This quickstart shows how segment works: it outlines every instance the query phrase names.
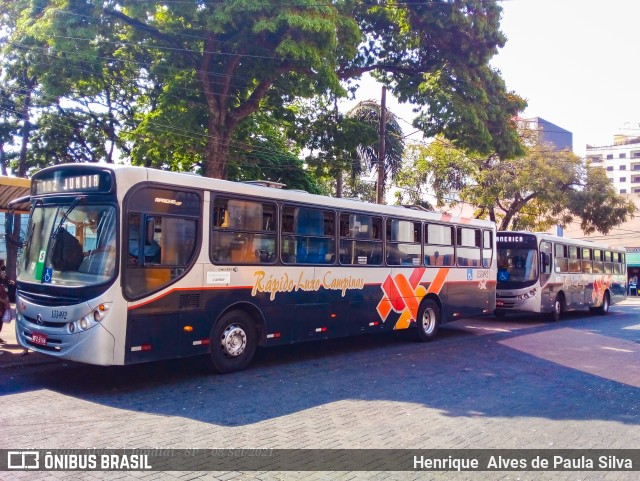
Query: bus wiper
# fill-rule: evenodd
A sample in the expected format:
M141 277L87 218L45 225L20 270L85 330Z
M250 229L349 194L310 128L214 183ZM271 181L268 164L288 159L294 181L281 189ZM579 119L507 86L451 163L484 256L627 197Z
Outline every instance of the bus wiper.
M48 258L51 254L53 248L54 249L56 244L58 235L60 231L63 227L64 222L67 220L69 215L78 204L86 199L86 196L79 196L74 199L70 205L61 217L59 222L57 226L53 231L48 240L46 250Z
M52 237L56 237L60 230L61 230L64 223L68 218L68 217L71 212L80 202L85 200L86 196L80 196L75 198L68 208L61 217L61 218L54 232L52 233Z

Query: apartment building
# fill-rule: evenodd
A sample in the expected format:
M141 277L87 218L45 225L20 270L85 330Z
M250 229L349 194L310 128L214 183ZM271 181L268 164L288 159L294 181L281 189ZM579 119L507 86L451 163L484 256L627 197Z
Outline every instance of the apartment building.
M612 145L594 147L587 144L586 156L593 166L601 166L606 170L608 178L611 180L618 193L640 195L640 132L633 134L631 132L615 134Z

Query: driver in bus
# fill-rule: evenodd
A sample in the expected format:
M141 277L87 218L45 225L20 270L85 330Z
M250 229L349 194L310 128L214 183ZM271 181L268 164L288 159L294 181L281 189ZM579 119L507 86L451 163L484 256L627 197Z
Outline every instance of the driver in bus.
M151 243L145 243L143 253L145 262L156 263L160 263L160 246L155 239L151 239ZM129 264L137 264L139 256L139 235L137 229L133 229L130 231L129 246Z

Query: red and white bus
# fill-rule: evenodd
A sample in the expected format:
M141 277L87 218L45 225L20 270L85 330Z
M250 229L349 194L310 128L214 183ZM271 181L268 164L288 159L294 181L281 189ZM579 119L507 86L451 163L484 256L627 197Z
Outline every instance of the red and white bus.
M546 233L504 231L497 234L497 251L498 267L496 301L496 315L500 316L512 311L546 313L553 320L558 320L564 311L586 309L603 314L608 312L610 305L625 299L627 291L626 254L624 248L616 248L590 242L554 236Z
M231 182L137 167L74 163L47 168L33 175L30 220L17 275L17 337L23 346L52 356L101 365L120 365L203 354L213 369L222 373L244 369L251 361L257 346L267 346L410 328L415 330L417 340L428 341L436 336L440 324L461 317L493 312L495 306L496 264L494 223L401 207L377 205L252 184Z

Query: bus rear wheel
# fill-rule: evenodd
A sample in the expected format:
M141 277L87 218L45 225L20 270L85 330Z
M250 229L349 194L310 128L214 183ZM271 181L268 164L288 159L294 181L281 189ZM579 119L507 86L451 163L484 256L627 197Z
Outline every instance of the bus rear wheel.
M221 317L212 329L210 341L210 351L207 361L209 368L216 372L223 374L240 371L246 368L252 360L257 346L257 336L254 322L250 315L243 311L236 310L228 312Z
M431 299L425 299L421 304L418 311L417 322L417 340L421 342L427 342L433 340L436 336L438 332L440 323L440 309L437 303Z
M600 306L596 308L596 312L601 315L604 315L608 313L610 305L610 301L609 292L605 292L601 306Z

